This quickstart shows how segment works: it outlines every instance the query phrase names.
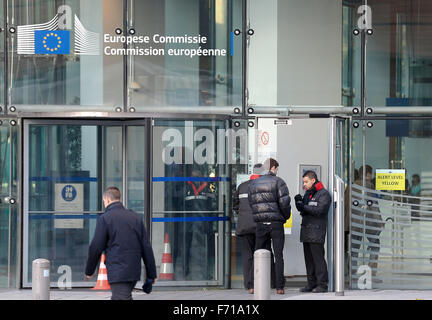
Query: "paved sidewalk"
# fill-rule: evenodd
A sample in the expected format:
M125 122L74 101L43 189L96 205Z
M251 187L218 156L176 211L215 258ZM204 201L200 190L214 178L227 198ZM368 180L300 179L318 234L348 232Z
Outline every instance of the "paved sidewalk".
M400 290L351 290L345 291L345 296L336 296L335 293L323 293L319 294L309 293L300 293L298 288L285 288L285 295L277 295L272 289L271 300L432 300L432 291ZM134 290L133 295L134 300L219 300L223 301L232 300L254 300L254 295L248 294L247 290L239 289L208 289L182 290L164 290L156 289L150 295L138 290ZM51 300L109 300L112 294L108 291L93 291L89 289L80 289L64 290L52 289L50 293ZM14 289L8 290L3 288L0 292L0 300L32 300L32 289L27 289L18 290Z

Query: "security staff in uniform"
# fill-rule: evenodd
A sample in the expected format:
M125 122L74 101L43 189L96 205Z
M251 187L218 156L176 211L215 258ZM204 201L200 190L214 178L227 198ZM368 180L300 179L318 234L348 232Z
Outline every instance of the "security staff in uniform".
M303 244L305 262L307 274L307 286L299 290L302 292L311 292L320 293L328 291L328 274L324 247L326 232L328 211L331 204L331 197L329 193L318 179L315 171L306 171L303 176L303 185L306 191L303 197L299 194L295 196L295 204L302 217L300 236L300 240Z
M200 179L194 179L186 182L185 209L189 217L197 219L194 221L185 221L185 275L188 276L191 274L191 269L192 265L199 267L201 272L193 274L194 280L209 280L214 278L212 270L214 265L215 245L213 226L216 223L212 221L206 221L202 219L208 216L208 211L212 211L215 194L210 189L209 183L205 181L199 181ZM198 169L193 169L191 176L194 178L198 178L202 177L202 172ZM197 245L192 248L192 244L194 237Z

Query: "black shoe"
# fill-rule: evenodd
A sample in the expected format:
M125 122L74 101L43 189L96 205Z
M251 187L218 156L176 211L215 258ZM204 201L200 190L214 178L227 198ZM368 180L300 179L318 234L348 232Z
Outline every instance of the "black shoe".
M315 287L306 286L306 287L301 288L300 291L301 292L311 292L313 291Z
M315 288L315 290L314 288L312 292L315 293L324 293L328 292L328 289L325 287L319 286Z

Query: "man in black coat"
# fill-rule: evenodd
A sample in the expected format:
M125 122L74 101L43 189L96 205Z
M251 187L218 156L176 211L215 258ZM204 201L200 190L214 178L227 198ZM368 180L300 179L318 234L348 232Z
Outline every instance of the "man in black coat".
M87 280L93 276L103 250L106 255L106 263L108 282L110 284L112 295L111 300L132 300L131 292L140 278L141 272L141 258L143 259L146 270L147 283L154 283L157 276L154 255L144 226L142 217L138 214L125 208L120 201L121 197L119 189L115 187L108 187L105 191L103 197L104 206L106 207L105 213L98 218L96 227L94 237L89 247L88 259L85 272Z
M254 216L254 220L257 224L256 231L256 249L268 249L271 253L271 246L273 246L275 261L275 273L277 294L284 294L284 284L285 286L283 251L285 239L283 224L290 218L291 213L291 209L289 193L286 183L280 178L276 176L278 170L279 164L275 159L269 158L264 163L264 167L268 169L268 174L263 175L252 181L249 186L248 197Z
M235 193L233 205L233 210L237 213L238 217L236 229L236 234L242 241L242 260L244 287L248 290L250 294L254 294L254 255L256 240L256 224L253 218L253 213L248 200L248 193L250 181L259 178L263 170L263 166L259 163L254 166L253 173L250 177L250 180L244 182L239 185ZM272 256L271 273L272 287L274 287L274 264Z
M314 292L319 293L328 291L328 274L324 247L326 232L328 211L331 204L331 197L329 193L318 179L316 173L312 171L306 171L303 176L303 185L306 191L303 197L299 194L295 196L295 204L302 217L300 236L300 240L303 244L306 269L307 273L307 286L299 290L302 292Z

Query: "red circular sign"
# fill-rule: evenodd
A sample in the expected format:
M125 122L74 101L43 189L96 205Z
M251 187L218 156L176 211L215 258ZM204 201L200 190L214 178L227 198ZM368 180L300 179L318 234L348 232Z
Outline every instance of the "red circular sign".
M261 142L264 144L262 145L267 145L269 142L269 133L265 131L264 131L261 136Z

